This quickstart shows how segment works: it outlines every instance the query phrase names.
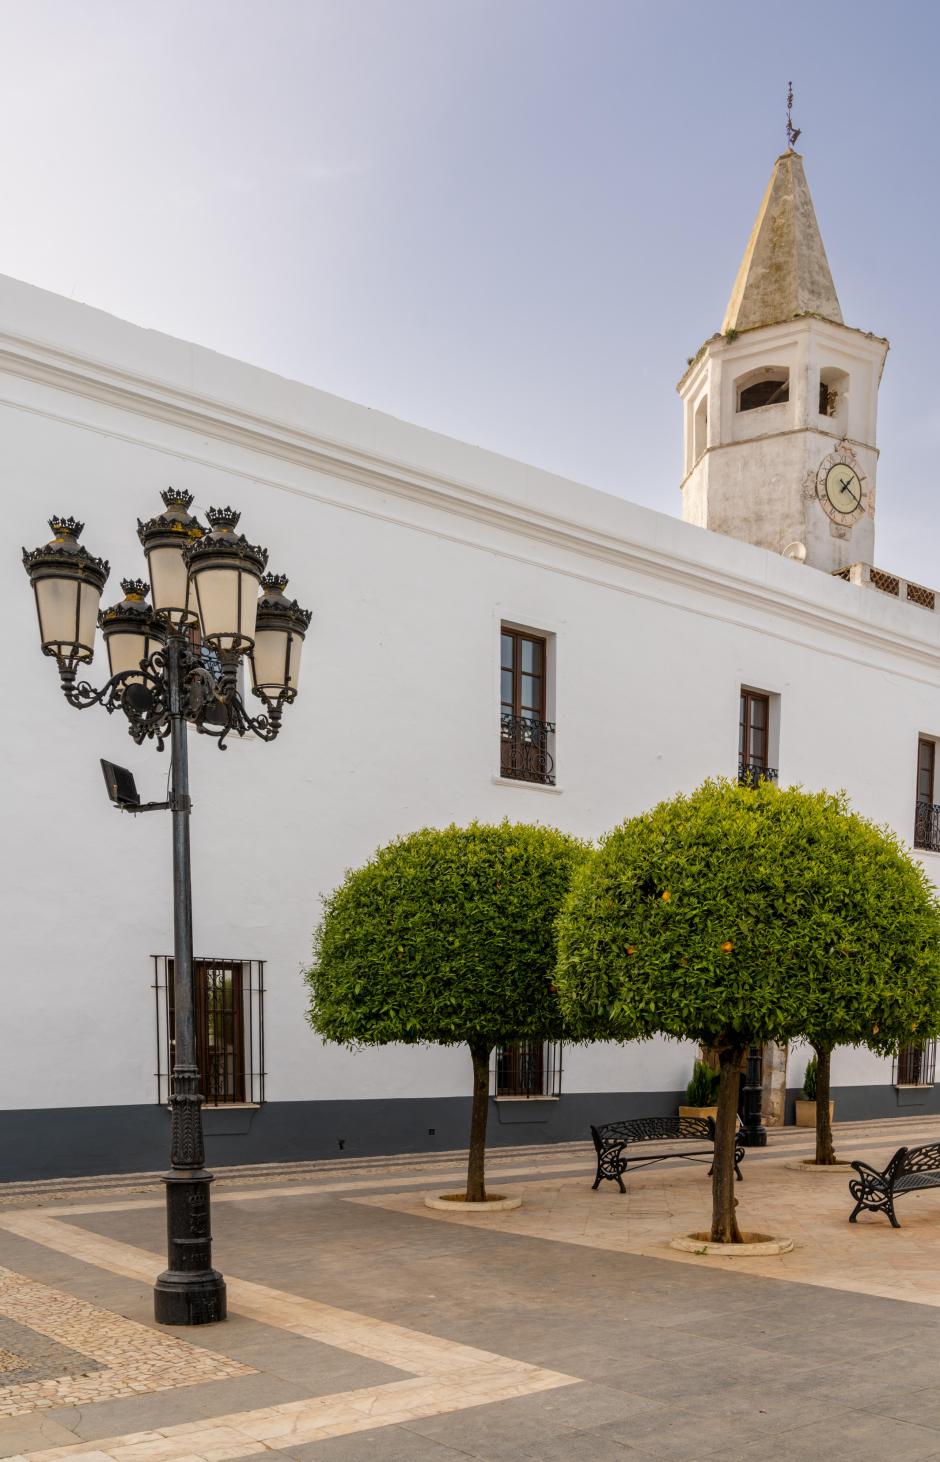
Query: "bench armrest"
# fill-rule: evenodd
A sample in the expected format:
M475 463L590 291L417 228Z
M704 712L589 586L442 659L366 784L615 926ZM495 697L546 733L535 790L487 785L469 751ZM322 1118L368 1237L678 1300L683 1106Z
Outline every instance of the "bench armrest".
M874 1168L862 1161L853 1161L850 1166L858 1173L860 1177L877 1180L875 1181L883 1185L886 1181L885 1173L874 1169Z

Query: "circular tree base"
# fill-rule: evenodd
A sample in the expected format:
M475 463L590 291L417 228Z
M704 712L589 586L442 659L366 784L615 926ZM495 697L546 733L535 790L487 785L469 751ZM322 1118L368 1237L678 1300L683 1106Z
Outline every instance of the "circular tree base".
M452 1194L427 1194L424 1198L424 1205L431 1209L444 1212L454 1212L457 1207L462 1212L488 1213L495 1212L505 1212L519 1208L522 1203L522 1198L497 1194L490 1195L483 1202L467 1200L464 1193Z
M785 1163L786 1169L823 1176L836 1176L846 1180L852 1172L851 1162L847 1160L838 1160L833 1164L817 1164L812 1160L792 1160Z
M790 1252L794 1248L793 1240L755 1233L743 1233L741 1243L726 1243L712 1242L706 1231L677 1237L670 1242L670 1248L699 1255L739 1258L774 1256Z

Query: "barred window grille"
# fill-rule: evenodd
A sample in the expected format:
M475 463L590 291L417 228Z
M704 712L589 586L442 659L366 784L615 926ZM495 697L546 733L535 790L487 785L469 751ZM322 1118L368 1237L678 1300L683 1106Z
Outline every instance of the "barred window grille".
M899 1086L929 1087L935 1083L936 1042L909 1043L900 1047L894 1059L893 1084Z
M241 1104L260 1105L264 1100L264 961L223 958L199 958L194 960L195 1028L200 1089L208 1106ZM168 956L153 956L157 1052L157 1103L167 1103L175 1051L174 1018L174 960Z
M543 1098L559 1097L561 1093L562 1048L560 1043L532 1040L521 1040L495 1049L491 1071L491 1090L496 1097Z

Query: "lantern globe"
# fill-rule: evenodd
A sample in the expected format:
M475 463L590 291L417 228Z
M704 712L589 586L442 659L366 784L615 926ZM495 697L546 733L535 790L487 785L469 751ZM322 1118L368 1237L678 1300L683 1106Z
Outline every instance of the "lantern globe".
M188 570L184 557L185 549L204 536L205 529L189 511L194 496L186 490L171 487L161 492L165 511L146 522L138 521L138 535L147 559L153 612L171 624L178 626L196 624L197 618L193 604Z
M255 637L250 659L253 692L267 703L292 702L297 695L301 653L305 635L312 618L312 612L301 608L296 600L289 600L284 593L288 580L284 575L265 574L262 579L262 593L257 606Z
M168 632L166 622L157 617L146 600L149 589L145 581L126 579L120 582L125 595L121 602L99 612L98 621L107 647L111 676L140 671L141 662L146 660L165 643ZM143 674L136 674L133 678L143 680Z
M240 515L236 510L228 508L206 510L211 531L187 548L184 555L195 599L203 642L218 650L237 654L250 652L254 642L258 588L267 560L267 550L251 543L236 530Z
M23 563L34 591L40 630L42 653L68 663L89 663L93 659L96 621L101 594L110 572L108 561L92 556L78 541L85 525L71 517L54 516L48 522L54 538L46 545L31 551L23 549Z

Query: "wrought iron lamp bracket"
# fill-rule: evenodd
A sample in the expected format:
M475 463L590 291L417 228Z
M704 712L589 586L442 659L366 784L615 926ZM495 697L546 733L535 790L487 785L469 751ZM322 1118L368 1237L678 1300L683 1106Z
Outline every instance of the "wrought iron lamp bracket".
M186 641L178 645L180 698L184 716L199 733L215 737L219 750L226 750L225 742L230 732L242 737L249 733L264 741L273 741L281 729L282 702L265 699L266 712L250 716L237 686L238 654L219 655L217 674L210 669L202 655ZM127 716L129 734L138 745L152 739L161 752L170 734L169 660L165 646L140 662L139 670L119 672L98 689L86 680L77 680L78 659L57 657L61 685L66 701L79 711L100 704L109 715L120 709Z

